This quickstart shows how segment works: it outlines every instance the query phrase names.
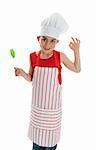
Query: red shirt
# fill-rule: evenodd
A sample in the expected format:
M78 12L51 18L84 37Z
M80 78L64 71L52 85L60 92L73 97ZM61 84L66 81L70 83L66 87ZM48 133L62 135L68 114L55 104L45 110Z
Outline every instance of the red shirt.
M46 59L40 58L40 50L37 57L36 51L34 51L34 52L30 54L30 60L33 70L33 74L34 72L34 70L35 66L46 67L57 67L58 69L58 80L60 85L62 82L61 73L62 65L61 67L60 56L60 52L55 50L53 50L53 55L50 57Z

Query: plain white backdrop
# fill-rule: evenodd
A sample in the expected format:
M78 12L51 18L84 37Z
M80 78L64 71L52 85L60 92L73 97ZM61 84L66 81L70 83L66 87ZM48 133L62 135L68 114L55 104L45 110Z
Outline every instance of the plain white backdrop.
M63 112L61 136L60 142L58 143L57 150L96 150L96 85L96 32L96 15L95 0L65 0L39 0L0 0L0 149L4 150L8 149L13 150L32 150L32 142L28 139L27 135L29 122L32 91L32 87L31 82L27 82L21 77L15 77L14 72L14 67L22 67L27 73L29 68L29 54L35 50L39 51L39 46L36 37L39 34L41 21L47 16L55 12L61 13L65 19L68 23L70 28L66 34L64 34L60 37L60 41L55 50L65 52L68 57L74 62L74 55L72 50L68 46L71 36L79 38L81 41L80 49L81 65L81 73L75 73L69 70L63 65L62 66L62 106ZM14 59L11 57L9 52L10 48L14 48L16 55Z

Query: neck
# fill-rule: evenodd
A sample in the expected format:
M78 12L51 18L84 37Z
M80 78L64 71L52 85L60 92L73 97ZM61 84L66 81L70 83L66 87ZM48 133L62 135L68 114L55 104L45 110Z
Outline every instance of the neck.
M52 54L53 50L49 50L45 51L46 50L41 50L41 54L48 56Z

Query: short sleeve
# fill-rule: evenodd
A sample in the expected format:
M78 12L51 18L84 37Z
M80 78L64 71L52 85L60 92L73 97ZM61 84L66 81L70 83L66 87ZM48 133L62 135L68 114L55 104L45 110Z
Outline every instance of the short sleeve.
M29 58L30 63L33 68L32 56L32 53L30 53Z
M31 57L29 57L30 59L31 66L34 68L36 63L37 58L35 50L32 54L31 52L29 56Z

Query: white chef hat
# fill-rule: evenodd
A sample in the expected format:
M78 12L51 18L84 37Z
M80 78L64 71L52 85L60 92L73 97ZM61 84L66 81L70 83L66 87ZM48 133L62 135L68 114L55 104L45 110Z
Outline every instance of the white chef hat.
M48 36L58 39L59 35L66 32L68 30L69 26L68 25L62 16L58 13L54 13L49 17L44 19L41 23L41 28L40 35L43 36Z

